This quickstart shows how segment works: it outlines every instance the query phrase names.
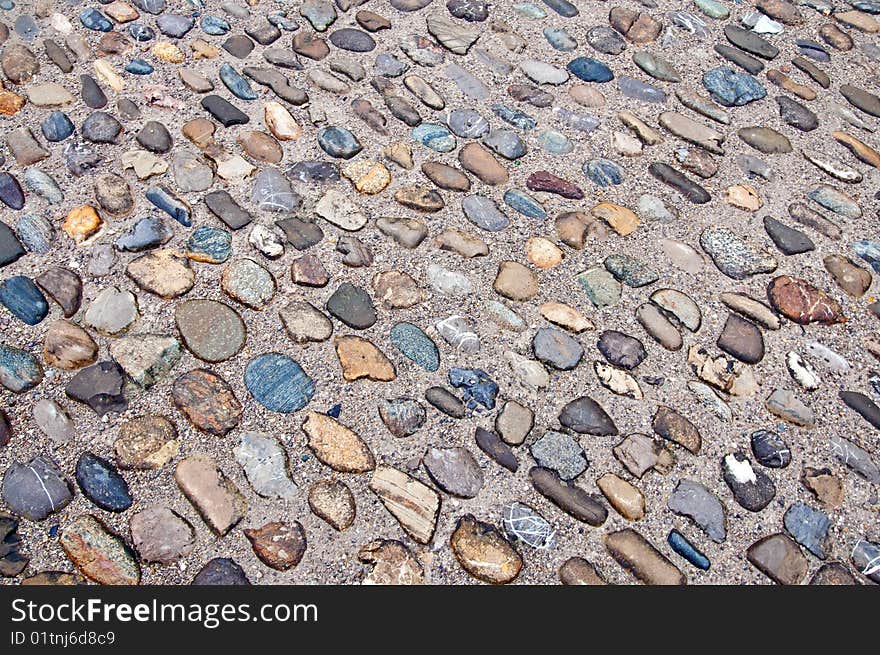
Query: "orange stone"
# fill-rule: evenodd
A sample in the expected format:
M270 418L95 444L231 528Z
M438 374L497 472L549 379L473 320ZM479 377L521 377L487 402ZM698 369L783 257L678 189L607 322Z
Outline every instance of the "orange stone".
M79 244L83 242L95 234L101 229L103 222L95 208L89 205L85 205L71 210L67 216L62 227L65 232Z

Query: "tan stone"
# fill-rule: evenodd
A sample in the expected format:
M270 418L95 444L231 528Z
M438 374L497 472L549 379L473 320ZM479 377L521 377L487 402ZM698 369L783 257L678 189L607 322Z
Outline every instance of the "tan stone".
M743 184L738 184L727 188L724 192L724 197L727 202L736 208L751 212L756 211L762 207L764 203L756 190L749 185Z
M377 495L388 510L398 521L406 533L417 542L428 545L434 534L441 504L440 496L430 487L401 471L381 464L374 472L369 485L370 489Z
M302 137L302 129L287 109L277 102L272 101L265 104L264 113L264 120L267 127L276 138L282 141L296 140Z
M478 142L471 141L459 150L459 161L464 169L473 174L487 185L497 185L506 183L509 178L507 171L495 158L490 151Z
M526 243L526 253L530 261L538 267L542 269L547 269L555 267L562 263L563 253L559 247L549 240L543 237L530 237Z
M633 521L641 520L645 515L646 509L645 497L639 489L611 472L597 479L597 485L614 509L622 516L628 520Z
M186 60L184 53L175 45L169 42L157 42L151 49L151 53L156 57L164 61L171 63L181 63Z
M166 299L176 298L190 291L195 283L195 275L186 256L177 251L169 249L161 249L144 255L130 262L126 270L127 274L143 289Z
M223 536L243 518L247 510L247 503L232 481L231 482L207 455L193 455L179 462L175 471L175 480L182 492L198 511L208 526L218 535Z
M620 236L627 236L636 230L640 223L639 217L632 211L625 207L608 202L601 202L593 207L590 211L591 215L604 221Z
M369 195L374 195L379 193L391 183L392 177L389 170L382 163L367 159L360 159L342 168L342 175L350 180L359 192Z
M542 304L539 308L541 315L550 322L560 326L573 333L578 333L595 328L594 324L573 307L559 302L551 301Z
M630 528L604 535L603 540L607 550L616 561L640 581L649 585L682 585L687 584L687 579L678 568L639 533Z
M309 411L302 427L308 438L308 445L322 463L339 472L352 473L361 473L373 470L376 466L374 456L368 445L354 432L326 414Z
M336 338L335 342L336 352L342 369L344 380L353 381L364 378L376 381L390 381L396 379L396 372L394 366L381 350L370 341L354 335Z
M43 355L47 365L67 370L75 370L93 363L97 360L98 346L88 333L77 325L69 321L60 320L53 323L46 332L43 343Z
M361 548L358 554L358 559L362 562L373 565L372 570L366 574L360 583L364 585L419 585L424 583L424 572L419 562L410 550L401 541L381 539L372 542Z
M511 261L504 261L499 264L499 270L493 285L493 289L502 296L515 301L525 301L530 299L538 293L539 287L538 279L530 269L520 263Z
M457 526L450 539L450 544L452 551L462 568L468 573L479 580L493 584L506 584L513 581L519 574L523 566L523 561L520 555L495 526L476 520L472 515L468 514L459 519Z

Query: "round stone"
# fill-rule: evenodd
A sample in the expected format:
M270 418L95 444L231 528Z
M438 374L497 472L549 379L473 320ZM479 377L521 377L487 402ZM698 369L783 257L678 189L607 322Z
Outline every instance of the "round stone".
M184 344L195 356L204 361L214 363L225 361L238 353L245 343L247 332L244 322L236 311L224 303L205 299L185 301L178 306L175 313L176 325Z

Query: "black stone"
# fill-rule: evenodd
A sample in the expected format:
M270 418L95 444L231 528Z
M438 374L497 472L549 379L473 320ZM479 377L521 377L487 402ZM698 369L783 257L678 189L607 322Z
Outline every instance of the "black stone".
M25 249L12 229L0 220L0 268L16 261L26 253Z
M711 196L705 188L689 179L682 173L662 162L655 162L650 165L648 169L652 176L679 192L686 199L696 204L703 204L707 203L711 200Z
M750 440L752 452L760 464L769 468L784 468L790 464L792 458L791 451L789 447L779 434L773 431L761 429L756 431L751 434Z
M580 434L588 434L596 436L606 436L620 434L613 420L599 403L588 396L582 396L567 403L560 412L559 419L560 424L569 429Z
M323 230L316 223L293 217L276 221L277 228L281 229L290 244L299 251L305 250L317 244L323 240L324 236Z
M241 566L237 564L234 560L227 558L214 558L205 565L194 578L191 584L198 586L205 586L214 585L218 586L229 585L233 585L242 586L251 584Z
M64 392L71 398L90 406L100 417L110 412L124 412L128 406L127 400L123 393L125 383L123 370L114 362L110 361L103 361L83 369L73 376Z
M204 198L205 205L213 214L227 225L230 229L237 230L249 224L252 220L251 214L241 207L231 196L226 190L218 190L207 194Z
M512 449L495 433L477 426L475 434L475 440L479 448L484 452L492 459L499 464L512 472L516 472L518 468L518 461Z
M81 96L85 105L92 109L99 109L103 108L107 105L108 101L107 97L94 78L84 74L80 76L81 88Z
M841 400L850 408L856 412L877 429L880 429L880 407L866 395L859 392L849 391L841 391L839 395Z
M766 40L761 37L756 33L731 23L724 27L724 32L726 37L732 44L749 53L768 60L774 59L779 53L779 49Z
M326 302L326 309L330 314L348 326L354 329L366 329L376 323L377 318L376 311L371 298L364 290L347 282L343 282Z
M764 69L764 64L758 59L736 48L723 44L716 44L714 47L715 51L724 58L745 70L752 75L756 75Z
M0 199L5 205L14 210L19 210L23 208L25 203L25 199L23 190L18 181L13 175L7 172L0 173Z
M201 106L225 127L236 125L248 124L249 120L248 116L240 110L221 97L216 95L209 95L202 99Z
M815 249L815 245L809 237L804 233L794 228L789 227L774 218L770 216L765 216L763 220L764 226L767 233L778 249L785 255L791 255L800 254L811 251Z
M772 501L776 494L776 489L771 479L761 470L752 468L755 480L744 480L737 478L735 469L728 466L725 457L721 463L722 475L725 482L731 490L737 503L745 509L754 512L761 511ZM749 462L748 458L741 451L729 456L735 458L737 462Z
M603 331L597 344L597 348L609 363L621 368L632 370L641 364L647 356L647 352L641 341L636 338L614 330Z
M565 482L552 470L541 467L534 467L529 472L530 481L536 490L568 514L581 521L595 527L601 526L606 521L608 514L606 507L582 488L571 482Z

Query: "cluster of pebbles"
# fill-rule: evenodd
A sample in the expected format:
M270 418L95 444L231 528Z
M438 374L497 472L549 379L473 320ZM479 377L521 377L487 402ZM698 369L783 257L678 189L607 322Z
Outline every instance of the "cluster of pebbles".
M880 260L877 232L880 104L880 3L876 0L531 0L0 0L0 475L0 575L22 584L488 583L869 584L880 582L880 376L879 303L871 294Z

